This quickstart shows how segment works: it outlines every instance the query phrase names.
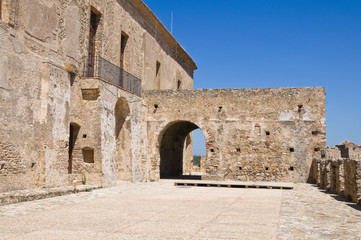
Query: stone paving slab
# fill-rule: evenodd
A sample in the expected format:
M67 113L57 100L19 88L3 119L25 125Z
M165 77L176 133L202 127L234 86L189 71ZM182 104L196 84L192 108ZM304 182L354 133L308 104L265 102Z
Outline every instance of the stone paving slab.
M295 184L294 190L281 190L230 188L212 188L178 187L173 185L173 181L163 180L158 182L146 183L123 183L118 186L52 198L14 204L4 206L0 206L0 239L144 239L270 239L361 239L361 210L357 205L340 200L337 196L325 193L316 187L306 184Z
M280 220L279 239L353 239L361 239L361 206L348 202L343 198L334 194L330 194L319 188L308 184L296 184L295 190L289 191L284 191L283 200Z
M264 239L277 239L278 217L281 205L282 190L252 189L205 188L175 187L172 181L160 181L152 183L125 184L112 188L102 189L70 195L4 206L0 207L0 239L254 239L259 237L268 236ZM245 224L249 219L255 226L251 228Z

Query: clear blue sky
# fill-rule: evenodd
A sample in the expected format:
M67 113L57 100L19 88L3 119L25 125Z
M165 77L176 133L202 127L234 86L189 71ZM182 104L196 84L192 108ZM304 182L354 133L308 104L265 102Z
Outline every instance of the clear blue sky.
M194 88L241 88L322 86L326 88L327 145L334 145L346 139L361 145L361 0L316 0L172 0L146 0L144 1L170 31L172 10L174 15L173 26L173 35L186 50L197 64L199 69L195 71L194 80Z

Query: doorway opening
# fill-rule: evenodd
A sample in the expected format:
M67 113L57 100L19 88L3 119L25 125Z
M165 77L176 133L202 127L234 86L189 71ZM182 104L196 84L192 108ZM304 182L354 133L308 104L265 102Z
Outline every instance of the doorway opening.
M200 128L193 123L186 121L178 121L172 123L167 127L162 135L160 142L160 178L183 179L201 179L201 173L193 171L193 162L192 139L192 131Z
M75 145L80 129L80 125L79 125L75 123L70 123L70 127L69 142L69 151L68 168L68 174L72 174L73 170L73 153Z

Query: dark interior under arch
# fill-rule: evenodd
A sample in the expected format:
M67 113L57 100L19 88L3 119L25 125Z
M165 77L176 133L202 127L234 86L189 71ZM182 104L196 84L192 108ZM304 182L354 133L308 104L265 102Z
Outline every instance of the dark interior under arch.
M199 128L198 126L190 122L186 121L181 121L173 123L171 126L170 125L164 133L161 140L160 151L160 178L200 178L199 176L187 177L183 176L183 154L185 139L192 131Z

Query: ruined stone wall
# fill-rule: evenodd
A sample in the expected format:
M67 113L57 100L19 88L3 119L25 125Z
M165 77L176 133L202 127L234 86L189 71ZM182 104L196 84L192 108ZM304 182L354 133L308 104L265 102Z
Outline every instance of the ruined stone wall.
M314 161L314 165L318 165L318 172L313 182L318 184L322 188L334 193L336 193L354 202L361 204L361 159L358 154L361 148L361 147L355 144L346 141L334 147L330 147L326 149L326 153L324 157ZM350 156L354 158L347 158Z
M143 171L145 179L158 179L159 177L161 139L163 132L177 122L184 121L194 124L202 130L206 140L207 158L205 162L206 174L203 179L289 181L306 181L309 175L312 159L321 154L320 150L325 148L325 93L323 88L280 88L278 89L215 89L168 91L145 91L143 96L147 108L147 112L145 121L148 134L148 144L147 155L144 160Z

